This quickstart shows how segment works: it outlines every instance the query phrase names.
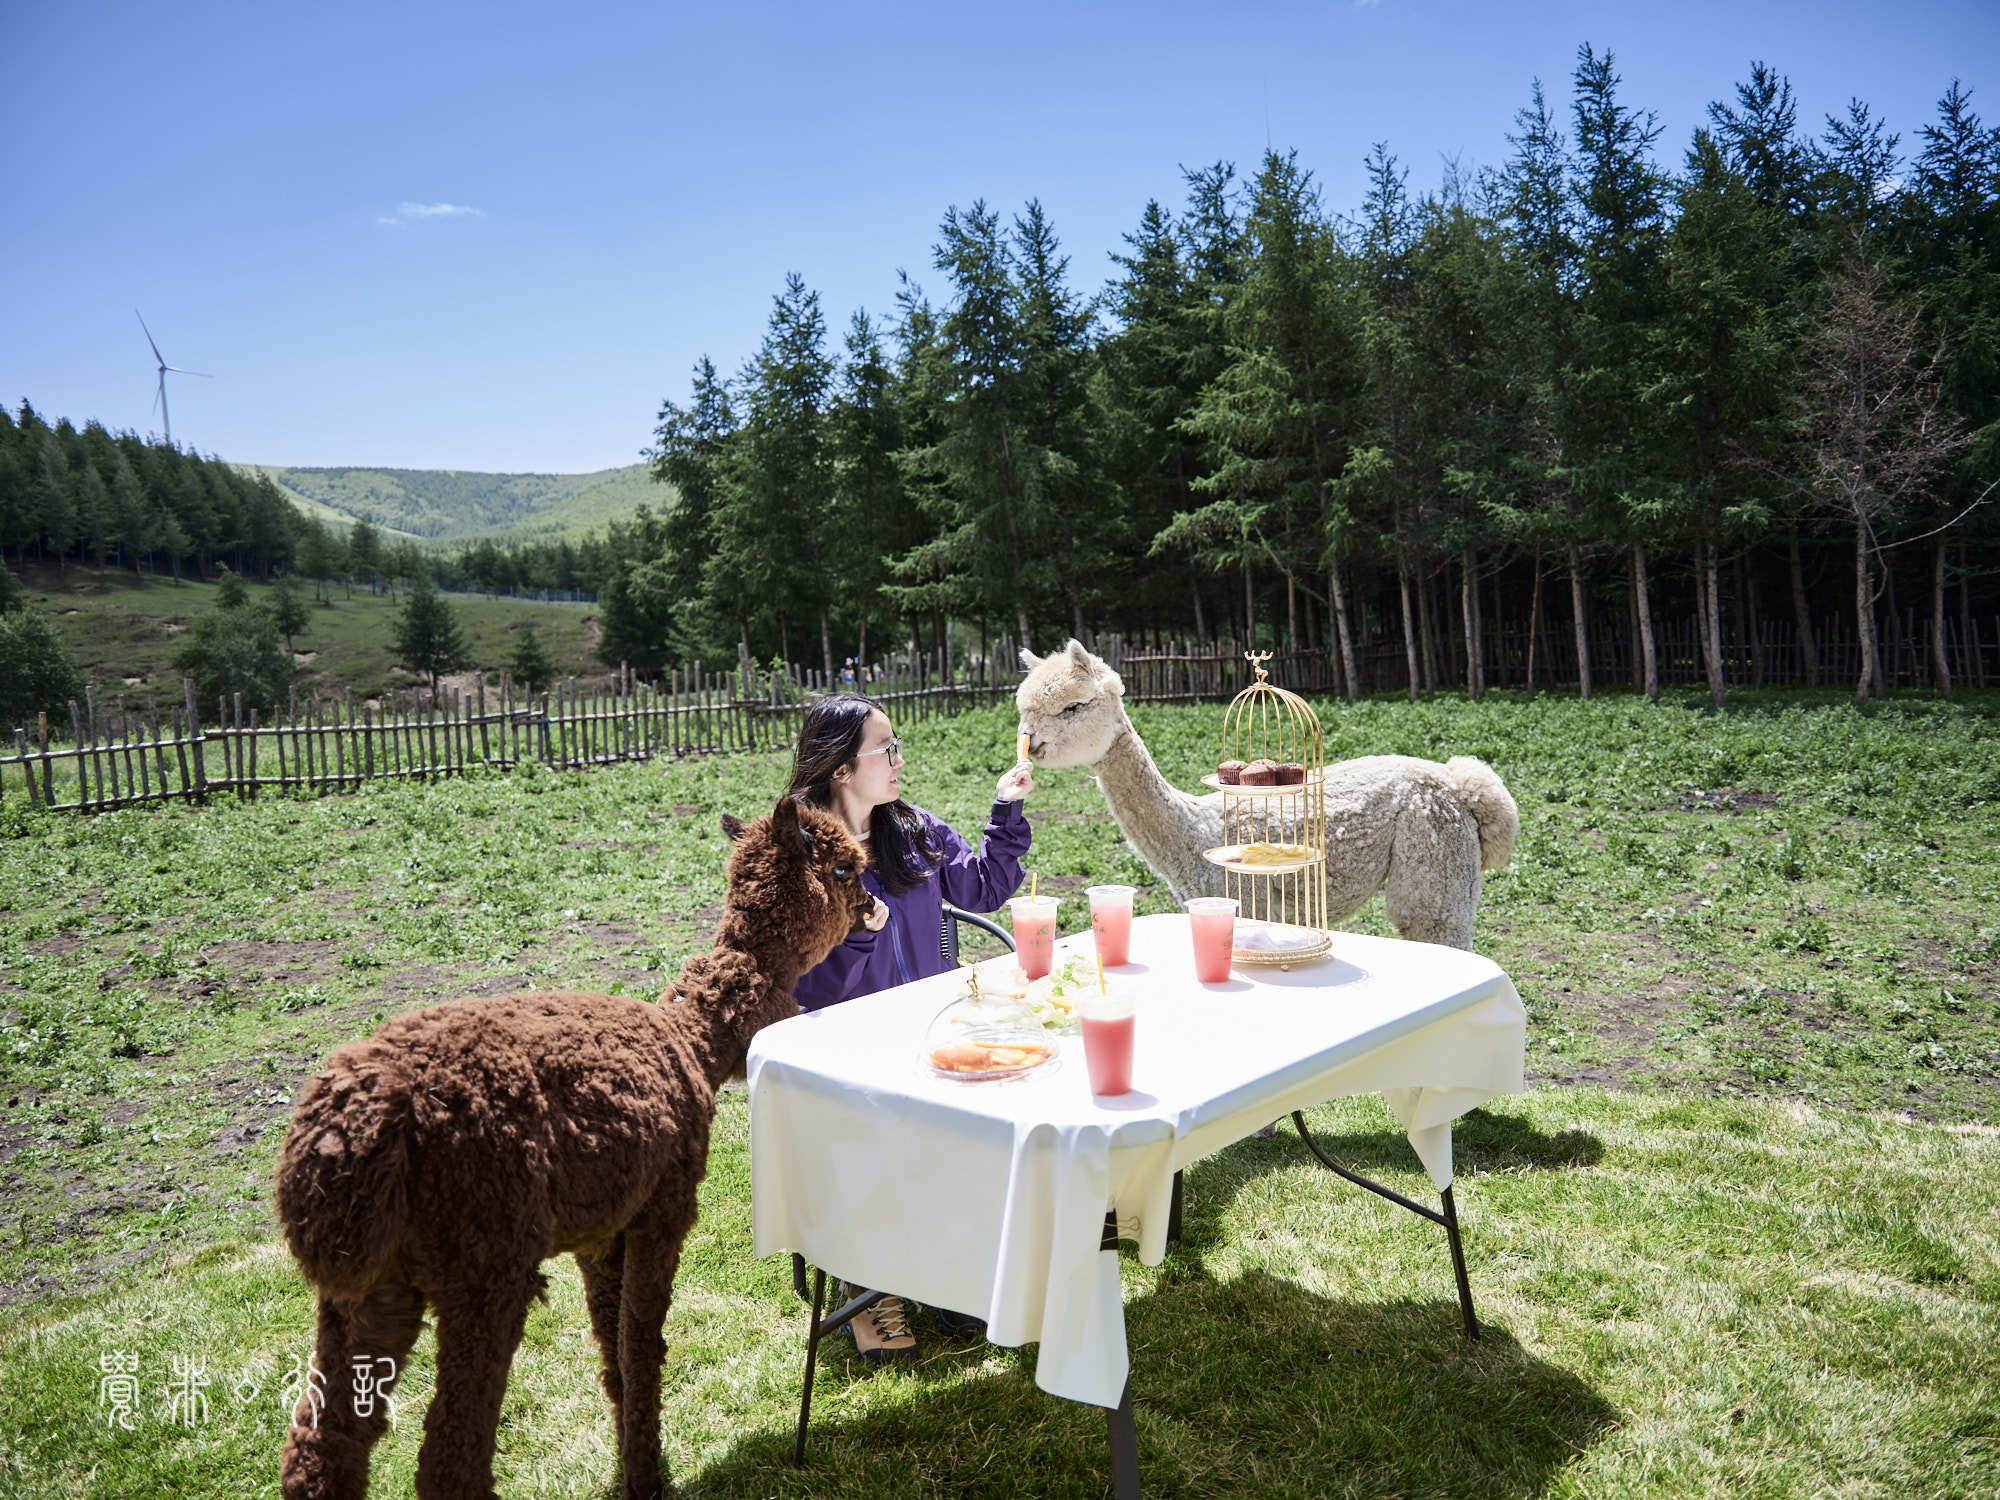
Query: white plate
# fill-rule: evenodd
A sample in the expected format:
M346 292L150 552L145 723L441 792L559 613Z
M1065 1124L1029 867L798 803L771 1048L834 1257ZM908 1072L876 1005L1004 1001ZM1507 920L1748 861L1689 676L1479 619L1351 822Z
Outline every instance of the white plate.
M1323 857L1320 851L1308 849L1302 854L1283 862L1261 863L1252 864L1244 862L1241 856L1249 845L1235 844L1205 850L1204 855L1210 862L1223 868L1245 874L1276 875L1296 872L1321 862Z
M1221 782L1215 772L1200 778L1203 785L1230 793L1251 796L1262 796L1282 794L1299 794L1306 790L1308 783L1301 783L1285 785L1244 785Z

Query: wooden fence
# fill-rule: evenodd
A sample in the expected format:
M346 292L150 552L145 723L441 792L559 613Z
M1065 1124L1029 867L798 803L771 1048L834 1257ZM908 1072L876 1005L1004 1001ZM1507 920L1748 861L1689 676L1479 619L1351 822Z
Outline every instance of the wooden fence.
M165 712L155 700L70 703L66 736L46 718L12 733L13 755L0 755L0 799L25 795L32 805L92 812L225 793L254 799L264 787L311 792L346 790L375 778L430 778L533 761L560 770L656 757L775 750L791 745L808 702L829 691L855 686L881 702L898 725L932 720L1011 699L1021 677L1012 643L1001 640L956 668L923 656L854 678L793 667L708 672L697 662L647 682L624 670L594 685L569 680L544 694L526 693L505 678L490 696L483 680L470 695L401 693L357 704L352 696L295 698L281 718L267 724L235 698L204 725L191 683ZM1226 701L1251 677L1239 643L1134 642L1113 634L1087 642L1121 672L1128 702ZM1756 642L1726 643L1726 674L1731 684L1799 682L1803 659L1791 623L1766 620ZM1882 643L1890 686L1931 687L1931 652L1922 619L1886 620ZM1948 621L1946 655L1957 683L1980 687L2000 680L2000 619L1989 638ZM1344 690L1339 663L1323 649L1277 652L1268 667L1273 681L1310 697L1332 697ZM1633 681L1632 622L1600 618L1589 630L1594 683L1612 687ZM1363 692L1406 690L1408 660L1400 636L1377 635L1356 644L1356 674ZM1706 681L1692 620L1655 624L1660 679L1668 685ZM1485 632L1486 681L1494 687L1527 684L1528 624L1522 621ZM1556 686L1577 681L1574 635L1553 614L1536 632L1535 686ZM1821 623L1816 648L1823 685L1852 684L1860 651L1850 626L1833 617ZM1439 687L1463 682L1463 641L1437 640Z

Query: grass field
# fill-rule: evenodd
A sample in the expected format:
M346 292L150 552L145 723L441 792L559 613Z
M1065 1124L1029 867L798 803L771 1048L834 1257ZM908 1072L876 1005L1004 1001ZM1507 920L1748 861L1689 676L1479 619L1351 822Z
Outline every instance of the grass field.
M1457 1339L1448 1259L1429 1227L1328 1180L1288 1137L1239 1143L1189 1171L1190 1234L1159 1269L1126 1262L1143 1466L1155 1492L1197 1495L1991 1495L2000 1484L2000 702L1896 702L1865 716L1838 702L1751 694L1731 708L1496 697L1324 707L1331 752L1479 753L1506 777L1524 813L1514 864L1487 882L1479 945L1511 973L1529 1009L1532 1091L1465 1122L1458 1152L1473 1283L1490 1335L1477 1349ZM283 1424L273 1392L311 1334L311 1302L271 1234L269 1171L295 1091L328 1049L404 1006L465 993L576 985L650 994L704 938L721 897L716 813L766 807L783 782L782 757L747 756L369 788L354 796L53 819L7 801L0 822L0 1494L270 1493ZM1099 1494L1102 1421L1033 1390L1028 1352L932 1343L914 1372L867 1379L836 1354L822 1387L811 1470L783 1467L804 1325L781 1262L751 1263L741 1098L724 1105L703 1211L669 1324L668 1448L686 1494ZM517 1362L500 1440L507 1493L612 1494L611 1442L574 1272L563 1262ZM1140 884L1142 913L1167 906L1079 772L1041 775L1031 865L1059 892L1108 878ZM908 731L910 796L973 827L1012 746L1012 714L999 709ZM101 1354L134 1351L158 1388L175 1353L204 1356L213 1379L206 1425L176 1430L152 1406L136 1432L107 1432L96 1404ZM1348 1100L1316 1117L1361 1168L1414 1192L1421 1174L1379 1103ZM1214 761L1222 710L1138 707L1133 716L1170 777L1187 786ZM377 1480L406 1489L419 1435L413 1418L383 1450ZM239 1404L228 1387L249 1368L264 1404ZM429 1374L422 1342L407 1395L414 1413ZM1384 932L1379 902L1348 925Z
M364 513L374 518L385 534L431 541L453 550L484 538L500 545L531 541L580 540L612 520L627 521L642 502L658 514L676 503L675 489L652 480L648 463L579 474L517 474L438 470L295 468L267 465L237 465L243 470L268 476L304 512L344 528Z
M31 569L23 579L30 607L46 615L101 702L125 693L137 704L150 692L164 705L180 701L180 675L171 665L180 635L192 617L215 607L216 584L136 578L130 571ZM298 690L338 693L351 686L358 699L413 685L418 679L395 663L394 626L403 596L329 586L312 610L311 624L295 640ZM595 605L453 595L446 598L461 623L474 665L494 674L512 658L515 629L531 621L561 672L593 677L608 670L593 654L597 638ZM252 604L262 603L269 586L250 580L246 584ZM309 600L317 593L309 582L301 584Z

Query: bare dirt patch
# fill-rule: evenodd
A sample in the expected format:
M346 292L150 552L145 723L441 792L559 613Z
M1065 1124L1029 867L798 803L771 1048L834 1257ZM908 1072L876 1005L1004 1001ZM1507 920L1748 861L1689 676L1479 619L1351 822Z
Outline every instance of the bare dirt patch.
M1722 788L1705 791L1699 790L1683 793L1676 802L1666 806L1683 811L1708 811L1728 813L1739 813L1771 810L1779 806L1779 799L1773 794L1753 790L1733 788Z
M343 944L330 938L293 942L266 942L230 939L204 949L204 960L234 981L324 979L338 972L338 953Z

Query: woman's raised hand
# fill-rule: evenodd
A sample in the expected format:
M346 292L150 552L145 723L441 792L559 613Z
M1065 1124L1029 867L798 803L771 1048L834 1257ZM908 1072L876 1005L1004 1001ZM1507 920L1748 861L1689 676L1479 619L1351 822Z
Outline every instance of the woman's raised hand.
M1001 776L996 786L995 801L1019 801L1033 790L1032 763L1024 759L1019 761Z
M863 921L863 925L869 932L880 932L889 920L890 910L881 899L877 897L869 914Z

